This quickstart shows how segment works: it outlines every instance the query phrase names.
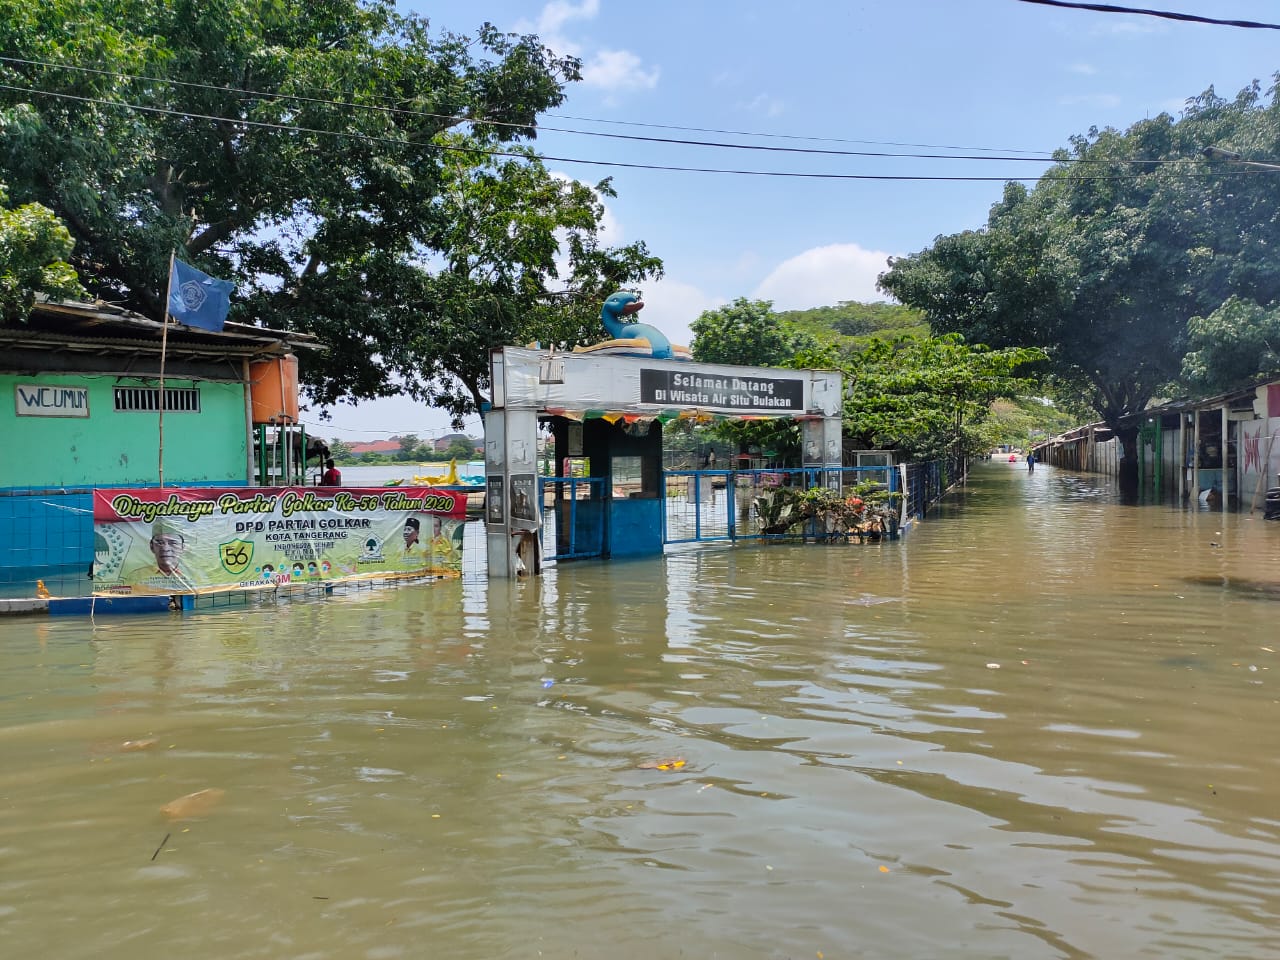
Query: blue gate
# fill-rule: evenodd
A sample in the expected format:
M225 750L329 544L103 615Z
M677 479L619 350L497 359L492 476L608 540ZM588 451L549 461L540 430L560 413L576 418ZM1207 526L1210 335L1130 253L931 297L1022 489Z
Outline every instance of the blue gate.
M604 477L560 477L544 476L538 478L538 491L542 514L542 556L544 561L581 559L604 556L607 501L605 497Z

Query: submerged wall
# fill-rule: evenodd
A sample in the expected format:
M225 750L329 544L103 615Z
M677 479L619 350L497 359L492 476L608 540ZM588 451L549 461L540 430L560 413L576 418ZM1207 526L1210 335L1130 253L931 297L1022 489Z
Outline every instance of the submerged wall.
M0 463L0 583L28 581L51 571L87 570L93 558L91 491L94 487L153 486L159 481L159 419L157 411L146 408L148 392L155 396L156 380L100 375L4 375L0 375L0 435L5 441ZM166 391L180 391L182 409L168 409L164 416L164 484L241 486L247 482L248 445L245 390L243 383L166 379Z

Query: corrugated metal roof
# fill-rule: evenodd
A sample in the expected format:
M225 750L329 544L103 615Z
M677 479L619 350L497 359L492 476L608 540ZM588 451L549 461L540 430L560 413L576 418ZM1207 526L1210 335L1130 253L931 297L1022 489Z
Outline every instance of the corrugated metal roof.
M222 331L215 332L179 324L170 324L167 333L159 322L106 302L39 301L27 322L0 326L0 344L5 346L104 354L158 354L164 340L166 353L171 357L209 360L230 356L254 358L279 356L300 349L325 349L313 335L228 322Z

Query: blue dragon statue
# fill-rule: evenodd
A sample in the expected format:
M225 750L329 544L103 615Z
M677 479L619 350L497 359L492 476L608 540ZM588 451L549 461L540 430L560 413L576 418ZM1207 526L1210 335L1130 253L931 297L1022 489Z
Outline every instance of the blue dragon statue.
M601 320L606 330L614 339L587 347L575 348L575 352L646 357L656 359L690 360L691 355L687 347L672 344L664 334L655 327L629 319L645 306L638 293L624 290L615 292L604 301L601 310Z

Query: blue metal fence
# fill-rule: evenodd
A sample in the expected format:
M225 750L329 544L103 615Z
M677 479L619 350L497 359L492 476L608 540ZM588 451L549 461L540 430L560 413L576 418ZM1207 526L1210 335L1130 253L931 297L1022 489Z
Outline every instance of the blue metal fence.
M769 537L761 528L756 498L780 487L791 487L806 490L818 487L835 490L846 490L865 483L874 483L890 493L898 492L898 475L893 467L874 467L750 469L746 470L669 470L664 473L664 542L670 544Z
M578 559L602 556L604 552L606 512L604 477L538 477L538 499L542 512L542 556L544 561Z

